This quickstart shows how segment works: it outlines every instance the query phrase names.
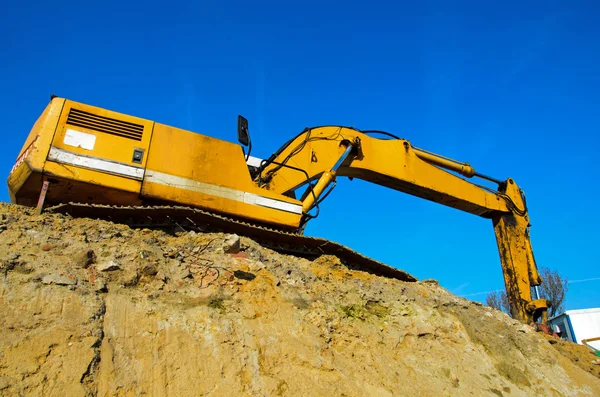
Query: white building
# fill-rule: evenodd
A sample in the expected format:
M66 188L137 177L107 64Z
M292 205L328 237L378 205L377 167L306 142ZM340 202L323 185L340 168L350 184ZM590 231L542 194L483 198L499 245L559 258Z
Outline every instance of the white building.
M562 339L581 344L587 344L597 351L600 350L600 340L592 341L586 341L589 339L600 338L600 308L589 308L591 309L570 310L563 313L548 320L555 331L559 330Z

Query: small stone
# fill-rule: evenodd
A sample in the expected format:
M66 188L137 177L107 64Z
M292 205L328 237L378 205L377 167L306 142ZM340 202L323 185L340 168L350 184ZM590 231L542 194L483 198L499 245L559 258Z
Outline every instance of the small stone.
M266 267L265 266L262 262L258 261L253 261L248 264L248 269L253 272L262 270Z
M124 276L123 279L123 286L128 287L132 287L138 284L140 277L140 276L137 272L133 271Z
M8 269L13 270L16 272L23 274L29 274L33 272L34 268L29 264L28 264L22 260L21 260L10 263L9 264Z
M95 291L100 292L107 292L108 290L106 285L104 281L100 279L97 279L94 284L95 290Z
M42 283L44 284L69 285L74 285L77 283L77 279L73 276L59 275L47 275L42 278Z
M165 273L161 272L157 272L157 274L155 274L155 279L161 280L165 282L166 282L170 279L169 278Z
M241 245L240 238L238 235L234 234L232 235L231 235L224 241L223 245L223 249L225 253L238 253L240 250Z
M32 229L26 231L26 234L30 236L30 237L37 238L40 236L40 232L36 230Z
M74 254L73 259L75 265L83 268L87 268L96 261L96 257L95 252L90 249L84 249Z
M116 263L114 261L110 261L108 262L102 263L97 265L97 270L102 272L120 270L120 266Z
M525 333L527 333L531 334L535 333L535 332L532 327L527 324L524 324L519 327L518 332Z
M50 244L44 244L40 246L41 250L45 251L49 251L54 247Z
M422 280L422 283L437 285L439 285L439 282L437 280L433 279L426 279Z
M256 277L254 274L240 270L235 270L233 273L234 277L238 278L243 280L250 281L254 280Z
M155 280L150 283L150 289L155 290L163 290L165 283L163 280Z
M189 268L185 268L179 273L179 277L182 279L189 279L193 278L193 276Z
M141 271L142 274L149 277L154 276L158 273L158 271L155 265L152 264L148 264L144 266Z
M108 239L112 238L112 234L108 233L105 233L101 235L100 238L103 239Z

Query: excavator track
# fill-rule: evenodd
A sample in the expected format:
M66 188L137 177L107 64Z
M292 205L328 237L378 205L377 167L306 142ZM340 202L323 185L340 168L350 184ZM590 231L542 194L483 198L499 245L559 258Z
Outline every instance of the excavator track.
M194 208L182 206L118 206L94 204L76 203L70 202L47 208L46 212L63 214L78 218L86 218L101 219L127 225L133 228L153 228L157 229L180 228L184 230L195 230L203 232L216 232L235 233L252 239L264 246L278 252L282 253L311 258L323 255L333 255L337 257L347 266L351 269L361 270L372 274L414 283L417 279L404 271L394 268L356 252L340 244L327 240L274 229Z

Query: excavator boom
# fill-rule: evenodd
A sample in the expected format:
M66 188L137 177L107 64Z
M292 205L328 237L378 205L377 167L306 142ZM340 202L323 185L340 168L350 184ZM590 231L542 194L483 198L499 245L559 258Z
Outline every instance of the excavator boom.
M454 208L492 220L501 261L512 317L529 322L541 318L545 323L548 301L537 296L533 301L531 289L542 282L533 255L529 234L530 223L524 195L513 179L500 181L478 173L469 165L412 146L408 139L378 139L352 128L336 126L328 126L306 130L288 143L266 161L254 180L258 185L271 191L286 195L295 195L299 189L307 188L302 195L304 213L310 211L331 182L338 176L357 178ZM468 177L479 177L499 184L496 190L467 181L452 172ZM303 170L306 174L296 171Z
M541 283L533 256L529 235L529 220L524 195L512 179L500 181L478 173L469 165L412 146L409 141L387 134L391 139L378 139L369 132L338 126L327 126L304 130L256 168L248 163L249 155L239 145L144 119L52 96L51 101L34 125L8 177L9 194L12 202L82 216L96 216L141 226L189 223L196 226L209 225L222 231L237 230L257 238L268 239L284 250L308 252L312 255L333 254L375 273L410 281L412 276L357 254L338 244L302 236L305 225L313 216L313 210L328 194L337 177L358 178L492 220L513 317L529 323L540 318L545 322L548 301L531 297L531 289ZM246 119L238 117L238 140L244 145L250 145ZM468 181L464 178L478 177L497 183L498 189L491 189Z

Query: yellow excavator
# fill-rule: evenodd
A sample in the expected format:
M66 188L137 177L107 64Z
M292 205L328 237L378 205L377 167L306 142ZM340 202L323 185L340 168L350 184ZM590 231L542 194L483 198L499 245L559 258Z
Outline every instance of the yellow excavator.
M538 288L542 281L537 269L530 242L530 223L524 194L513 179L499 180L478 173L469 165L415 147L409 141L383 131L364 131L342 126L324 126L306 129L285 144L267 159L261 160L250 156L251 146L247 120L238 115L238 144L229 142L144 119L52 96L50 102L35 123L8 177L9 194L12 202L51 212L106 219L136 227L175 227L239 233L254 238L276 250L309 256L335 254L348 265L381 275L407 281L416 281L411 275L364 256L334 242L305 236L303 232L308 221L315 217L318 207L335 185L337 177L357 178L490 219L494 228L512 316L526 323L547 321L548 300L541 298ZM474 176L497 185L496 189L466 181Z

